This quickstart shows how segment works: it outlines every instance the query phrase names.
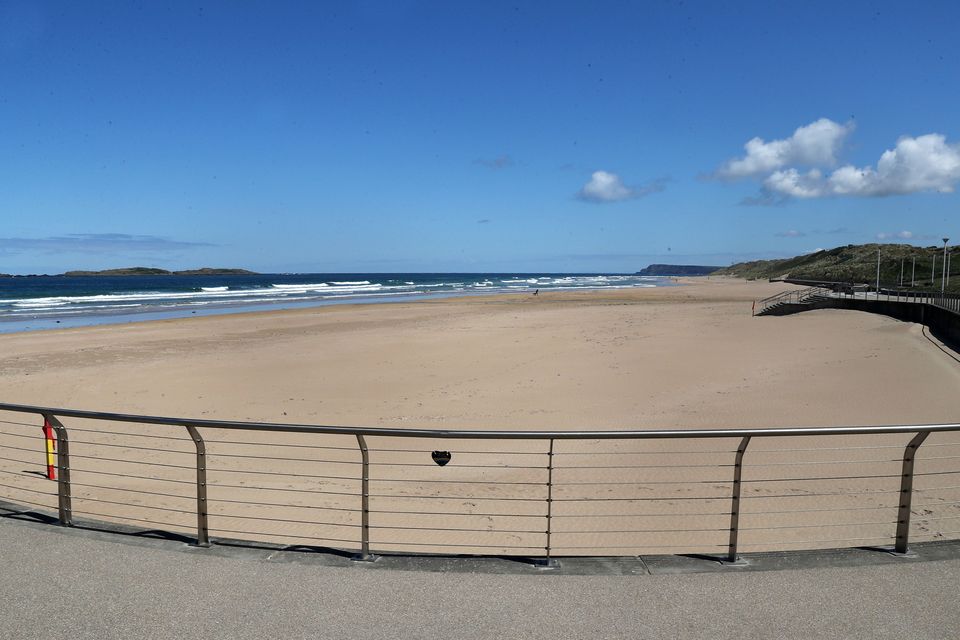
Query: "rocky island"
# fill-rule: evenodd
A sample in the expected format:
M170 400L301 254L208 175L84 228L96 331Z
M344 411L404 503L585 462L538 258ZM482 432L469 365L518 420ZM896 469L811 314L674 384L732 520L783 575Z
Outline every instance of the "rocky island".
M153 276L160 275L258 275L252 271L234 268L211 268L207 267L189 270L171 271L157 268L139 267L128 267L95 271L79 270L64 272L63 276L136 276L149 275Z

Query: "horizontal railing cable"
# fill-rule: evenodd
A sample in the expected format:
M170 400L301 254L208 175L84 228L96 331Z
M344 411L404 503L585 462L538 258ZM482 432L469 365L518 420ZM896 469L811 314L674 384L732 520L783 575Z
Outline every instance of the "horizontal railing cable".
M33 440L36 441L42 441L43 437L41 433L31 434L22 434L16 433L0 432L0 437L9 437ZM39 425L33 425L33 428L39 429ZM6 444L1 446L7 446Z
M254 459L291 462L291 458L287 457L267 456L254 455L232 454L217 452L215 457L219 458L242 459ZM363 463L358 460L341 460L319 459L297 457L295 461L297 464L304 463L319 463L359 465Z
M440 542L426 542L422 543L405 541L403 542L373 542L372 544L393 546L440 547L463 548L500 549L529 550L536 550L543 551L544 546L528 545L497 545L477 543L472 542L467 544L460 543Z
M34 428L41 426L41 425L22 422L4 420L0 420L0 424L7 424L17 426L29 427Z
M252 520L289 523L308 525L329 526L352 527L360 528L362 525L354 523L347 523L324 521L317 521L297 519L289 519L264 516L249 516L236 514L215 512L209 515L220 518Z
M158 506L107 500L98 498L73 495L74 500L86 501L98 503L119 505L131 508L140 508L187 514L192 515L196 512L192 510L187 510Z
M155 434L140 433L132 432L123 432L103 430L80 428L71 425L70 433L78 432L83 433L92 433L104 436L116 436L127 437L148 438L175 441L189 443L189 438L159 435Z
M487 496L465 495L458 496L442 495L415 495L393 494L369 494L369 497L400 499L415 499L419 500L428 499L455 500L487 500L511 502L521 501L522 502L543 502L544 498L530 498L499 496Z
M92 484L79 482L71 482L72 487L81 487L98 489L103 490L120 491L169 498L195 500L195 496L186 496L174 494L137 489L126 487L119 487L113 486Z
M528 518L544 518L546 514L522 514L500 513L470 512L443 512L431 511L379 509L375 510L375 514L398 515L418 515L441 516L468 517L499 517ZM553 514L553 518L561 517Z
M38 447L30 448L20 447L8 445L0 445L0 449L6 449L26 452L31 453L43 453L42 449Z
M189 529L192 525L167 522L114 514L108 514L89 511L85 511L83 516L90 516L106 518L113 520L138 522L163 526L169 526L185 528Z
M914 519L918 522L930 522L944 520L949 520L956 519L960 518L960 514L956 515L950 516L941 516L931 517L925 515Z
M260 485L242 485L222 483L207 483L208 487L230 488L237 489L247 489L263 491L274 491L298 493L305 493L321 495L334 495L356 497L360 497L360 494L355 492L345 492L331 491L316 489L302 489L290 487L268 487Z
M195 481L145 476L108 472L98 470L86 469L74 469L74 471L83 474L93 474L114 477L118 477L143 480L150 481L175 483L178 484L195 485Z
M32 465L41 465L42 463L36 460L33 461L29 460L25 460L16 458L0 457L0 461L16 462L21 464Z
M113 462L125 464L132 464L149 466L167 468L171 468L189 470L194 470L195 466L180 465L165 463L153 462L142 460L128 460L108 457L84 455L71 453L71 459L84 459L107 462Z
M663 517L680 517L703 516L730 516L730 510L719 512L681 512L651 513L633 514L620 512L616 513L605 513L598 514L594 513L586 514L552 514L552 518L556 519L571 518L590 518L605 517L630 518Z
M16 501L17 506L22 505L20 504L36 507L42 508L48 510L56 510L58 506L54 505L47 505L18 498ZM8 507L0 507L0 508L9 509Z
M79 445L95 447L124 448L133 451L147 451L168 454L193 455L194 451L180 451L157 447L146 447L135 445L130 445L89 441L78 441L71 438L70 445Z
M337 507L317 505L300 505L289 503L281 503L241 500L218 497L208 501L216 503L241 504L250 506L281 507L295 509L311 509L338 511L357 512L356 508L348 507ZM309 492L313 494L319 492ZM352 496L357 494L348 494Z
M764 531L773 530L815 528L845 527L856 526L887 525L896 524L896 521L875 522L836 523L821 523L798 525L783 525L755 527L742 527L740 531Z
M13 489L17 490L41 495L45 495L56 498L57 494L19 486L0 483L0 487Z
M314 536L307 536L291 534L286 532L281 533L273 532L239 530L218 528L217 533L228 533L244 535L254 535L263 537L284 538L307 540L314 542L318 546L324 546L319 543L326 542L339 542L351 544L357 544L357 539L343 539L324 536L320 537Z
M887 490L873 490L851 491L825 492L798 493L790 494L750 494L748 499L753 500L775 498L802 498L817 497L840 496L854 496L867 495L890 494L900 493L892 488Z
M893 509L894 505L885 505L883 506L857 507L839 507L806 509L778 510L769 510L753 512L751 511L742 511L741 514L745 516L750 515L787 515L805 513L821 513L825 512L836 513L841 513L856 511L867 511L886 510Z

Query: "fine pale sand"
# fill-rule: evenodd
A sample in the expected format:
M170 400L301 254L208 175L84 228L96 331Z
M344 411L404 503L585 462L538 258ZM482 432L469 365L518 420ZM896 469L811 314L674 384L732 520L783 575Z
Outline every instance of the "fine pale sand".
M710 277L667 288L460 298L397 304L355 305L198 318L0 336L0 402L212 419L409 428L510 430L671 429L945 423L960 421L960 364L925 337L919 326L865 313L824 309L785 317L751 317L751 302L788 286ZM552 547L556 555L723 551L729 534L730 482L738 439L668 441L557 441L553 454ZM374 550L540 554L545 546L548 442L370 438L372 535ZM753 439L745 456L741 546L744 551L891 544L895 526L901 456L908 437ZM355 550L359 539L359 452L354 437L207 431L211 535ZM183 429L64 419L71 434L75 516L189 533L194 525L194 446ZM918 454L917 492L912 539L955 538L960 527L960 474L943 473L960 468L960 436L931 436ZM31 506L54 506L52 483L36 475L44 461L39 426L32 415L0 414L0 496ZM451 451L452 461L442 469L429 458L431 450Z

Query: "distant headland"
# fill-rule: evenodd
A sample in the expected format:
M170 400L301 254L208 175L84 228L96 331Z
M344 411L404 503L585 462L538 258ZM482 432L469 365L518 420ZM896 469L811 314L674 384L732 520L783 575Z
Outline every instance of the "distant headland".
M657 264L652 264L634 274L642 276L698 276L709 275L722 268L717 266L685 265Z
M213 275L260 275L256 272L235 268L211 268L207 267L187 270L171 271L159 268L137 267L128 267L103 270L75 270L56 275L63 276L142 276L146 275L153 276L178 275L196 276ZM14 276L8 274L0 274L0 277L45 277L42 275Z

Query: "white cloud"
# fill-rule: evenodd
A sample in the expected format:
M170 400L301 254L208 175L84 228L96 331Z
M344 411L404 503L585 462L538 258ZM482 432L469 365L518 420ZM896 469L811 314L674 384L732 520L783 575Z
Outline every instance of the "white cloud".
M763 183L768 191L794 197L803 198L817 197L823 194L823 177L821 171L817 169L812 169L805 173L801 173L794 168L777 171L766 178Z
M624 185L621 179L618 175L601 170L593 172L590 180L581 189L578 193L578 197L582 199L597 202L613 202L625 200L633 197L633 191Z
M948 144L942 134L927 134L916 138L904 137L899 139L894 149L885 151L880 158L875 169L871 167L859 168L845 166L835 171L829 178L829 189L832 194L847 195L881 196L929 191L945 193L953 192L956 184L960 179L960 146Z
M797 128L789 138L774 140L768 142L758 137L753 138L744 145L746 152L745 157L729 160L716 172L719 177L727 179L735 179L763 175L790 165L825 166L834 166L837 161L837 154L845 138L853 129L853 123L842 125L826 118L822 118L810 124Z
M944 193L953 192L956 184L960 179L960 146L948 144L942 134L927 134L916 138L904 137L897 141L896 147L883 153L875 168L846 165L825 176L817 169L802 173L793 168L775 172L764 180L764 187L769 191L792 197L807 198L830 196L884 196L931 191Z
M621 178L617 174L601 170L592 173L591 178L580 190L576 195L579 199L592 202L605 203L622 201L637 198L664 190L666 179L660 179L654 180L645 185L638 187L631 187L624 184Z
M775 235L778 237L793 238L805 237L806 235L805 233L800 231L791 229L786 231L776 233Z
M775 204L789 198L805 199L834 196L879 197L926 192L952 193L960 181L960 144L948 143L944 135L932 133L915 137L904 136L898 140L894 148L884 151L875 166L844 165L830 172L824 169L834 165L839 147L852 125L841 126L824 118L797 130L789 139L768 142L755 138L746 144L747 156L727 162L716 174L725 178L760 177L763 188L760 196L745 199L745 204ZM801 170L796 165L810 167Z
M892 233L883 232L875 234L878 240L897 239L902 239L907 240L912 239L915 237L914 233L910 231L905 230L900 232Z

